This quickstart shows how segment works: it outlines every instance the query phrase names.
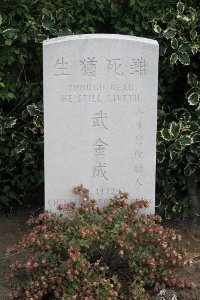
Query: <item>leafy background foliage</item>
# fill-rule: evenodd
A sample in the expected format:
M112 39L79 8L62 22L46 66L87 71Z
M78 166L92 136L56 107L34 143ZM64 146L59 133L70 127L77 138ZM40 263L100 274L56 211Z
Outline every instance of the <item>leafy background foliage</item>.
M110 33L127 34L156 39L160 43L158 114L157 175L157 212L168 218L178 214L188 218L192 207L195 213L200 213L200 192L198 187L199 181L200 159L200 130L199 126L200 112L200 88L198 75L199 59L199 21L200 9L196 0L173 1L125 0L79 0L67 1L33 0L9 1L3 0L0 4L0 96L1 103L0 114L0 122L1 142L0 146L1 180L1 188L0 203L1 207L11 207L18 203L31 202L42 189L43 185L43 134L42 89L42 40L49 38L71 34L96 33Z

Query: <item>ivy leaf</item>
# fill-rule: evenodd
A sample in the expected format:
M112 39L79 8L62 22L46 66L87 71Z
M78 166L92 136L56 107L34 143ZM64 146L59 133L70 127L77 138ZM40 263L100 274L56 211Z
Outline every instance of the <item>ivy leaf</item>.
M12 45L12 39L6 39L5 41L5 45L10 46Z
M180 45L178 51L181 53L187 53L190 49L188 45L189 44L184 43Z
M21 35L20 37L22 42L25 43L27 43L28 37L25 35Z
M196 30L192 30L190 33L190 36L192 40L195 40L197 38L197 34L198 35Z
M167 46L163 44L160 44L159 47L159 52L160 56L164 56L166 52L167 48Z
M29 105L27 106L27 110L30 116L34 116L37 115L37 108L35 104L31 105Z
M42 25L45 29L50 30L52 28L54 24L53 19L45 15L43 15L42 20Z
M178 58L178 55L176 53L172 53L171 57L170 58L170 64L172 64L172 65L176 63Z
M194 21L197 17L198 16L197 12L193 7L189 7L188 10L190 12L192 16L192 20Z
M195 113L198 114L196 115L200 117L200 108L199 106L196 110L195 108Z
M188 73L187 77L188 79L188 83L191 85L197 85L197 76L196 75L192 73Z
M58 32L58 36L64 36L71 35L74 33L68 28L63 30L62 30Z
M196 169L196 165L194 164L188 163L186 167L184 169L184 174L187 176L189 176L194 173Z
M169 129L163 128L161 131L161 135L164 140L170 141L172 138L168 130Z
M174 12L173 14L171 10L170 12L166 12L163 16L163 22L166 23L171 23L169 22L173 21L174 17Z
M171 42L171 46L173 49L177 49L178 46L178 42L176 38L172 38Z
M8 99L12 99L16 97L15 96L12 92L7 92L6 95L7 100Z
M187 124L189 124L189 128L192 133L194 133L198 131L199 130L199 126L198 122L194 121L191 121Z
M163 30L162 29L159 25L155 24L154 23L153 28L154 32L159 33Z
M198 163L200 160L200 143L195 143L190 146L191 153L195 154L198 158L199 156Z
M197 133L193 135L193 138L194 142L198 142L199 144L200 140L200 133Z
M200 96L198 92L194 92L190 94L188 98L188 101L190 105L197 105L199 102Z
M189 136L182 136L179 140L180 144L183 146L187 146L192 144L192 142L193 142L191 137Z
M47 16L49 16L49 10L47 8L43 7L42 9L42 13Z
M170 127L169 131L171 135L175 138L179 135L180 127L179 123L172 122L170 125Z
M3 36L8 39L13 39L17 38L17 36L18 30L13 28L9 28L3 31Z
M180 144L179 140L175 140L174 144L173 142L172 148L178 150L179 152L182 148L181 144Z
M193 164L196 163L198 158L191 154L192 153L187 153L186 157L189 163Z
M157 145L157 156L156 154L157 161L158 163L162 163L163 162L165 158L166 148L164 144L160 143Z
M26 149L26 146L24 142L20 142L15 149L15 152L18 154L22 152Z
M0 14L0 27L2 24L2 16Z
M38 34L36 38L35 36L35 42L38 43L42 43L46 38L47 40L47 35L43 34Z
M144 21L142 21L142 26L146 31L148 28L148 22Z
M165 157L165 152L157 152L156 157L158 163L162 163L164 161Z
M4 128L13 128L17 121L18 120L12 117L9 118L7 118L4 124Z
M163 33L163 36L167 38L168 39L174 38L175 34L176 36L176 31L175 30L171 28L167 28Z
M193 44L191 48L192 54L194 54L198 53L200 47L199 44Z
M170 158L171 158L169 162L169 165L171 168L175 168L179 163L182 159L182 154L181 156L180 152L170 151Z
M185 7L185 5L181 2L179 1L177 4L177 10L179 14L183 14Z
M157 146L157 148L156 148L158 152L163 152L167 149L166 148L164 143L158 143Z
M190 63L190 58L188 54L186 53L181 54L183 53L179 54L179 61L184 65L189 65Z
M168 199L171 199L173 196L175 189L173 188L169 188L165 189L165 191L163 191L164 196ZM168 218L170 218L169 215Z
M134 6L135 4L135 0L130 0L130 6Z

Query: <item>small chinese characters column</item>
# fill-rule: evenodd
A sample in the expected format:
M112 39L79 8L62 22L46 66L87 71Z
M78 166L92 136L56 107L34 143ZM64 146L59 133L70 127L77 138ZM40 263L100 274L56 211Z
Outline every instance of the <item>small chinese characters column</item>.
M94 142L93 147L93 154L96 158L96 163L93 168L92 175L93 178L97 178L98 180L103 181L102 180L107 182L109 180L108 173L108 165L106 161L106 154L108 147L110 147L109 143L105 139L104 134L105 130L108 130L107 121L108 117L107 113L106 113L101 110L93 114L92 121L92 125L94 129L98 131L98 137L96 141ZM99 204L103 204L103 199L99 199Z
M134 170L136 174L135 185L136 188L140 188L144 187L143 177L144 167L144 153L143 149L144 141L144 113L140 106L140 104L137 108L135 115L136 136L135 137L135 145L134 162L135 162L134 166ZM131 63L130 66L130 74L138 77L141 78L147 75L148 75L148 64L146 60L142 57L140 58L133 58Z
M137 189L138 188L143 187L144 183L143 182L143 176L144 167L143 162L144 158L143 153L143 145L144 141L143 136L144 125L143 124L143 116L144 114L142 110L141 110L139 106L138 109L135 114L136 118L136 127L135 146L136 144L134 156L135 161L134 170L136 174L136 179L135 184Z

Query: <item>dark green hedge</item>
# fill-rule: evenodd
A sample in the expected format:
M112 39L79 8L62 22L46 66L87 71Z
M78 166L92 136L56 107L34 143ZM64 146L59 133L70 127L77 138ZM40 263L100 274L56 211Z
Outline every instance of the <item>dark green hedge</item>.
M43 184L43 128L42 105L42 41L48 38L71 34L90 33L112 33L127 34L157 39L160 45L160 63L158 109L157 183L157 196L158 212L167 218L177 213L187 217L189 213L192 199L194 211L200 211L200 199L198 190L200 163L200 131L199 127L200 111L200 89L198 76L199 58L199 21L200 9L198 5L198 1L186 0L182 2L157 0L153 1L145 0L78 0L64 1L36 0L6 1L1 0L0 5L0 126L1 135L0 154L1 186L0 203L1 207L10 207L17 203L23 203L32 201Z

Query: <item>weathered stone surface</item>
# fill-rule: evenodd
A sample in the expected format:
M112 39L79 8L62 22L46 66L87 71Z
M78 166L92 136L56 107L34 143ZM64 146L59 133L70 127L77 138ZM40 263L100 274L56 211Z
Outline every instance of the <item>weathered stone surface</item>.
M156 149L157 90L158 54L158 45L156 41L137 37L116 35L95 34L97 35L87 35L71 36L47 40L43 44L44 56L44 111L45 133L45 208L54 212L58 204L74 200L79 201L72 191L73 187L81 183L90 190L90 194L97 199L100 205L104 205L108 200L120 190L129 192L133 200L143 198L152 201L148 212L154 213Z

